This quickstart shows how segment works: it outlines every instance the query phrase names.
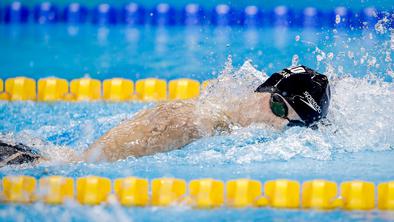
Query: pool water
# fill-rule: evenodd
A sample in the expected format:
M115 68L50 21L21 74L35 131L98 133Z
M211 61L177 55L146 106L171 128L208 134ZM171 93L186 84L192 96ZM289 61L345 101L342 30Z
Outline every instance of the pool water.
M1 64L0 75L3 79L21 75L34 78L40 78L48 76L55 76L69 80L87 75L93 78L104 79L116 76L135 80L148 77L158 77L169 80L181 77L185 77L203 80L213 78L218 75L231 54L234 66L240 66L249 58L258 69L270 73L292 64L293 59L297 58L300 63L317 68L321 72L325 72L327 62L334 63L340 74L350 74L357 77L363 76L369 72L391 81L393 75L386 75L391 62L386 60L392 53L389 30L386 26L382 26L379 32L372 29L348 31L344 29L300 29L280 27L253 29L247 29L239 27L214 27L210 26L184 27L129 27L125 26L101 27L88 25L75 27L62 24L56 25L26 25L20 26L0 25L0 41L1 47L0 58Z
M46 26L29 25L21 26L0 26L0 77L4 79L20 75L36 78L54 76L71 79L87 76L100 79L122 77L134 80L150 77L157 77L168 80L181 77L193 78L201 81L218 77L225 80L217 86L226 89L224 94L219 94L214 90L207 92L206 96L238 96L250 82L251 78L262 77L289 65L304 64L316 68L330 77L332 86L332 104L328 115L331 125L314 130L297 127L280 132L271 131L258 126L243 128L234 128L232 134L222 134L198 140L178 150L140 158L130 158L112 163L93 164L89 163L65 164L54 162L37 166L6 167L0 169L0 177L7 175L31 175L37 177L56 175L75 177L95 175L113 178L133 175L150 179L164 176L182 178L187 180L209 177L224 180L239 178L251 178L263 181L280 178L295 179L299 181L322 178L338 182L356 179L378 182L393 180L394 170L392 163L394 156L394 116L394 93L393 76L394 34L382 26L376 29L356 30L326 29L313 30L286 28L247 29L224 27L171 27L163 28L118 26L106 28L87 25L78 27L62 25ZM1 138L35 145L38 149L50 149L54 147L71 148L81 152L101 135L124 119L132 117L135 113L154 104L133 102L127 103L69 103L7 102L1 101L0 106L0 130ZM187 207L159 208L124 208L116 205L87 207L70 202L62 206L48 206L41 203L29 205L0 205L0 221L54 220L71 221L87 221L91 220L108 221L162 221L164 217L168 221L256 221L385 221L394 220L393 212L370 211L366 212L320 211L258 209L239 209L194 210Z

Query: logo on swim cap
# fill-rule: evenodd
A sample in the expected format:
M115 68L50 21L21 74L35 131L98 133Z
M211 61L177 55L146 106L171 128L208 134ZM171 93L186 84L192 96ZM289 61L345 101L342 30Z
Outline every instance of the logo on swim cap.
M283 70L280 72L278 73L283 76L285 78L289 77L290 75L291 74L285 71L287 70Z
M295 67L287 68L273 74L262 84L254 91L258 92L279 93L289 104L305 123L308 126L321 119L326 117L330 102L330 88L327 76L323 75L312 69L305 66L297 66Z
M300 73L305 73L306 71L302 66L298 66L296 67L291 68L288 70L292 72L293 73L297 73L295 74Z
M285 69L279 72L283 77L288 78L290 75L295 74L304 73L307 71L301 66L296 66L298 67L294 67L287 69Z
M307 91L304 92L305 98L308 100L306 101L302 99L299 99L307 105L314 110L319 113L321 113L321 109L320 107L313 98Z

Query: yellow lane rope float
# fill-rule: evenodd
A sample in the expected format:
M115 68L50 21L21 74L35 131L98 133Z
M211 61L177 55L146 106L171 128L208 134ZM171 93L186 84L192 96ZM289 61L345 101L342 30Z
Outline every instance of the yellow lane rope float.
M374 183L359 180L342 182L339 186L334 182L320 179L308 181L303 183L293 180L282 179L266 181L264 184L258 180L246 179L236 179L225 182L220 180L209 178L191 180L190 182L176 178L157 178L150 181L146 179L134 177L120 178L113 180L104 177L88 176L74 179L69 177L55 176L43 177L38 180L30 176L5 176L2 180L2 187L0 199L4 203L12 203L27 204L39 201L51 205L61 204L67 201L76 201L83 205L91 205L106 204L113 200L126 207L158 206L163 207L182 205L205 209L221 207L238 208L252 207L256 208L267 207L283 209L309 209L330 210L334 209L353 210L394 210L394 181L379 183L376 192Z

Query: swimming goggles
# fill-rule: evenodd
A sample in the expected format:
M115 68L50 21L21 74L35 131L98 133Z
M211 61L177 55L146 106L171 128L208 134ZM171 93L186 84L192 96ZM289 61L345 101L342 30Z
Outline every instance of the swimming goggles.
M288 126L304 126L306 125L305 122L304 122L300 120L290 120L288 117L288 111L289 109L287 104L285 100L280 94L276 93L271 93L270 102L270 107L273 114L281 118L283 118L289 121Z

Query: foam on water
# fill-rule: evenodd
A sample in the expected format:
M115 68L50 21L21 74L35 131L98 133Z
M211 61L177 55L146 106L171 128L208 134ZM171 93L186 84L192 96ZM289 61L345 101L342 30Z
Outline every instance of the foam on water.
M257 124L244 128L232 126L231 133L224 133L194 141L181 149L142 158L131 158L117 163L68 165L60 169L79 174L83 174L85 167L103 172L109 167L121 170L125 164L137 165L141 163L198 165L225 164L236 165L262 163L274 160L290 160L298 157L316 160L331 160L337 154L349 152L385 151L394 149L394 135L392 110L394 110L393 83L385 77L392 75L393 33L389 33L385 25L386 21L381 21L374 33L367 32L358 38L348 37L338 30L333 30L328 38L335 39L332 45L320 48L305 40L297 35L296 42L313 46L309 54L315 55L316 67L330 78L332 93L331 104L326 123L315 130L307 128L295 127L281 131L274 131ZM53 104L21 103L10 103L0 102L1 118L0 130L2 139L32 145L42 150L56 160L52 164L62 166L65 156L52 150L70 148L82 152L100 136L126 118L131 118L135 113L144 108L150 108L152 104L125 103L121 104L100 103L74 104L63 103ZM209 105L210 110L202 109L205 114L218 110L232 109L237 101L245 99L268 77L265 72L256 68L250 59L239 67L234 67L230 56L228 61L218 76L201 96L200 102ZM302 52L289 56L290 65L302 64ZM348 71L356 66L355 76ZM343 62L349 60L353 62L350 66Z
M359 39L353 39L342 36L334 29L334 38L338 39L334 44L335 48L339 46L347 50L347 59L352 59L354 65L365 66L363 78L356 78L350 74L346 74L342 65L335 62L344 57L340 52L337 56L332 52L323 50L316 47L315 51L317 63L323 63L326 68L325 74L329 77L332 91L331 105L327 120L328 124L322 125L316 130L296 127L280 133L262 129L257 126L253 126L242 129L235 129L231 134L213 138L206 144L197 141L187 147L195 152L187 160L194 162L228 161L236 163L240 163L278 159L286 160L296 156L325 160L331 159L334 153L365 151L381 151L394 149L394 131L392 127L394 120L392 113L394 106L394 87L392 82L385 81L383 76L392 75L392 39L394 34L391 32L390 40L384 40L383 44L363 45L365 36L376 36L370 38L386 38L388 19L386 17L378 21L375 27L376 33L370 33ZM266 72L259 71L253 66L251 61L247 61L237 70L232 65L231 56L224 69L202 97L202 100L206 100L222 108L231 109L234 104L232 101L244 99L260 84L267 78ZM298 55L293 55L292 66L300 64ZM360 45L365 47L357 49ZM210 147L206 150L200 148ZM385 59L380 55L385 54Z
M330 160L335 153L369 151L381 151L394 149L394 127L394 117L391 112L394 108L394 88L393 83L384 81L371 75L364 78L356 78L348 76L340 77L331 69L326 73L330 78L332 95L330 108L327 118L329 125L321 125L317 131L307 128L295 127L281 131L274 131L255 124L244 129L233 125L232 132L201 139L193 142L182 149L163 154L158 154L148 158L153 158L159 161L167 161L184 162L192 164L206 162L243 164L277 159L282 160L287 160L298 156L320 160ZM133 114L122 112L114 107L109 110L88 115L75 112L70 120L65 122L58 122L59 118L53 117L53 123L43 124L38 111L33 112L31 121L37 128L26 129L19 132L3 135L3 139L23 142L32 145L48 153L56 162L64 159L63 153L53 152L53 149L70 147L79 151L83 150L102 134L125 118L131 118ZM231 63L231 56L224 69L216 80L212 82L201 98L202 103L208 103L218 109L231 109L235 101L244 99L253 92L256 87L267 78L266 74L253 66L251 61L247 61L239 68L234 68ZM94 110L108 109L111 105L96 102ZM36 108L43 105L31 103L27 105ZM73 107L80 110L89 105ZM1 106L14 106L11 104L3 104ZM70 109L68 115L73 112Z
M394 131L392 127L394 120L392 113L394 106L394 97L393 84L370 76L365 78L339 77L333 73L325 73L330 77L332 92L331 105L325 125L320 124L318 131L307 128L296 127L280 132L268 130L255 125L247 128L234 128L231 134L217 136L209 139L194 142L186 147L184 151L177 151L173 153L178 157L186 156L187 160L196 163L201 161L206 162L219 161L240 163L278 159L288 159L298 156L324 160L331 159L333 154L337 152L378 151L394 149ZM242 99L250 93L267 77L264 72L260 72L254 68L249 60L239 69L233 69L230 58L224 70L215 82L203 96L217 106L231 108L228 104L235 98ZM173 155L163 155L163 158L168 158ZM185 155L191 151L193 155Z
M377 182L392 180L393 170L392 163L394 144L394 117L392 113L394 109L394 92L392 64L392 58L394 50L394 32L388 37L385 21L381 21L376 27L376 33L366 33L354 39L340 33L340 30L332 30L325 40L334 38L333 44L328 46L315 45L305 40L306 35L296 36L296 42L313 46L307 53L315 58L317 68L329 76L332 90L331 105L325 125L321 124L317 130L307 128L295 127L281 131L274 131L259 125L242 128L233 125L231 133L223 133L197 140L179 150L138 158L130 158L112 163L93 164L89 163L63 164L64 157L52 150L71 148L80 152L86 149L94 140L126 118L130 118L139 110L150 107L154 104L128 103L61 103L51 104L26 102L0 103L0 139L32 145L49 154L55 161L37 166L5 167L0 169L0 176L15 174L24 174L39 177L47 175L61 175L76 177L92 174L112 178L134 175L149 178L168 176L174 176L187 179L210 177L224 180L243 177L249 177L263 181L278 178L287 178L301 180L323 178L339 182L346 180L361 179ZM394 214L380 211L357 212L335 211L326 212L264 209L247 209L243 210L221 209L206 211L192 210L186 207L166 208L123 208L112 202L109 206L83 206L71 201L61 206L49 206L39 202L29 205L0 205L0 220L22 221L32 219L36 220L87 221L91 220L102 221L160 221L164 218L190 221L235 220L245 221L262 218L267 221L339 221L390 220ZM231 56L224 69L203 94L200 101L211 108L202 112L229 109L239 100L246 98L267 76L264 71L258 70L249 60L239 67L233 67ZM288 56L291 65L301 64L306 61L302 51Z

